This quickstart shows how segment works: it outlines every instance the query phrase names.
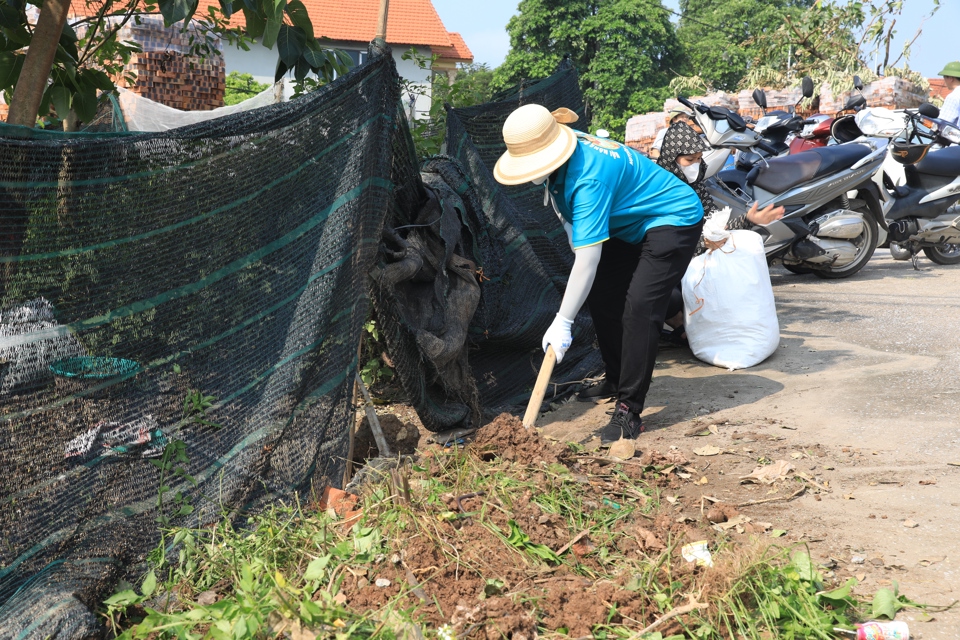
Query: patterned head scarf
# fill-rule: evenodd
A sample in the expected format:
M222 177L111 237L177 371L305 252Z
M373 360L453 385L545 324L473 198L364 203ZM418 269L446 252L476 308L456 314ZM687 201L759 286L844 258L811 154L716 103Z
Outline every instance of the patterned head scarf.
M660 156L656 159L657 164L676 176L684 183L688 183L676 161L678 156L705 152L709 149L700 136L686 122L675 122L669 128L664 137L660 151ZM717 209L716 205L703 184L704 167L701 163L700 175L697 180L690 185L697 194L703 205L705 213L708 215Z

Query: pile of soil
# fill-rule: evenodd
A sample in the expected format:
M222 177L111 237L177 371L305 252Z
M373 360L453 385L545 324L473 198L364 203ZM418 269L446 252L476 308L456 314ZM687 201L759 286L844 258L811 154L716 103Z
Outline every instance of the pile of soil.
M458 637L533 639L539 627L576 637L589 636L597 624L649 624L664 613L653 599L654 592L637 583L638 568L646 565L659 584L690 585L705 569L683 560L679 551L682 543L715 538L707 521L693 522L647 508L650 498L636 487L667 487L674 481L639 461L617 463L592 456L577 456L570 448L547 440L535 429L525 429L519 419L506 413L480 429L464 453L475 458L473 466L462 462L463 452L438 447L425 452L408 474L412 492L410 509L418 526L407 526L378 561L364 573L347 575L340 586L348 607L355 610L378 609L399 596L396 608L413 611L414 618L433 628L449 623ZM611 519L614 523L595 534L596 522L584 522L585 530L575 531L562 515L543 509L533 488L547 487L568 482L584 496L583 513ZM562 562L538 561L529 554L504 542L515 526L535 545L542 545L562 558ZM496 472L518 481L515 492L471 491ZM434 505L415 488L456 480L458 494L446 493ZM658 628L665 636L682 628L679 621L671 621ZM626 559L622 567L605 559L612 554ZM658 462L676 458L655 454ZM367 526L375 523L372 505Z
M557 463L564 452L564 448L546 441L537 429L526 429L519 418L507 413L503 413L478 430L471 445L471 449L486 460L500 459L512 462L521 462L533 465L538 462Z

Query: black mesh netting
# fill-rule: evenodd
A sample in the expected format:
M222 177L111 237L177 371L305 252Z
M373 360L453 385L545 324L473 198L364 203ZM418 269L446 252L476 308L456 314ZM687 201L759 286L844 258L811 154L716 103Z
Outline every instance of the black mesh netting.
M361 331L373 297L400 378L425 424L435 430L477 421L482 413L524 403L541 359L540 340L557 309L572 258L561 228L536 187L498 187L488 169L502 149L500 127L508 112L526 101L583 111L575 73L568 64L547 80L522 86L488 105L449 113L449 156L429 160L421 177L400 104L400 86L391 55L380 55L330 85L302 99L161 133L60 135L0 128L0 466L0 638L81 638L100 630L94 610L120 578L134 579L159 538L157 518L162 455L180 444L196 487L176 476L168 478L162 514L173 515L178 490L195 509L172 522L194 527L326 484L340 485L354 413L351 401ZM553 376L559 384L577 380L599 369L589 317L579 316L575 344Z
M222 508L252 509L297 490L341 482L354 410L351 401L360 331L369 311L368 281L383 223L393 201L393 186L417 181L398 119L400 92L392 56L379 58L304 99L157 134L11 137L11 128L0 132L0 238L4 271L0 323L0 637L80 637L97 627L89 609L157 540L158 468L152 464L172 440L186 443L186 471L199 482L197 489L174 477L170 488L187 492L197 510L177 522L193 525L219 518ZM214 399L204 419L219 427L184 420L184 401L194 390Z
M554 74L540 81L522 83L480 106L447 111L447 155L426 161L422 175L431 195L428 205L420 209L399 209L385 233L382 256L386 266L374 295L375 307L383 320L387 343L401 379L427 429L438 430L462 425L482 412L491 414L526 402L542 358L541 339L558 310L573 258L566 236L552 208L543 205L543 188L529 184L506 188L495 181L490 170L505 149L501 129L507 116L520 105L537 102L552 110L564 106L583 115L583 101L574 67L565 60ZM592 321L584 308L576 320L573 345L554 373L555 391L598 372L603 365L594 344ZM457 345L470 324L466 350Z

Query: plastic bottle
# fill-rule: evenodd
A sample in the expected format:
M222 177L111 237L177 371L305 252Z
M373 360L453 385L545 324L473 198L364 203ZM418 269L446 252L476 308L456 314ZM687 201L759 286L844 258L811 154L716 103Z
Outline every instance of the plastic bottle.
M908 627L906 623L901 621L879 622L874 621L858 625L856 636L857 640L909 640L910 636Z

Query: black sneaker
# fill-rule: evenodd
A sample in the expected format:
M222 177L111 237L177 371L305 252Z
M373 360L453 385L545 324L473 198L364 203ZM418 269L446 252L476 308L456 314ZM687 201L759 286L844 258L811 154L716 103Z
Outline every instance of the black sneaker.
M685 335L685 329L682 324L681 326L670 331L664 331L660 334L658 347L662 348L667 348L684 347L688 345L688 341Z
M608 398L614 398L617 394L617 385L607 380L605 380L600 383L583 390L578 393L576 397L578 401L588 402Z
M619 404L607 426L602 429L600 434L601 442L601 446L608 446L621 439L636 439L644 430L642 419L638 414L632 412L628 406L624 403Z

